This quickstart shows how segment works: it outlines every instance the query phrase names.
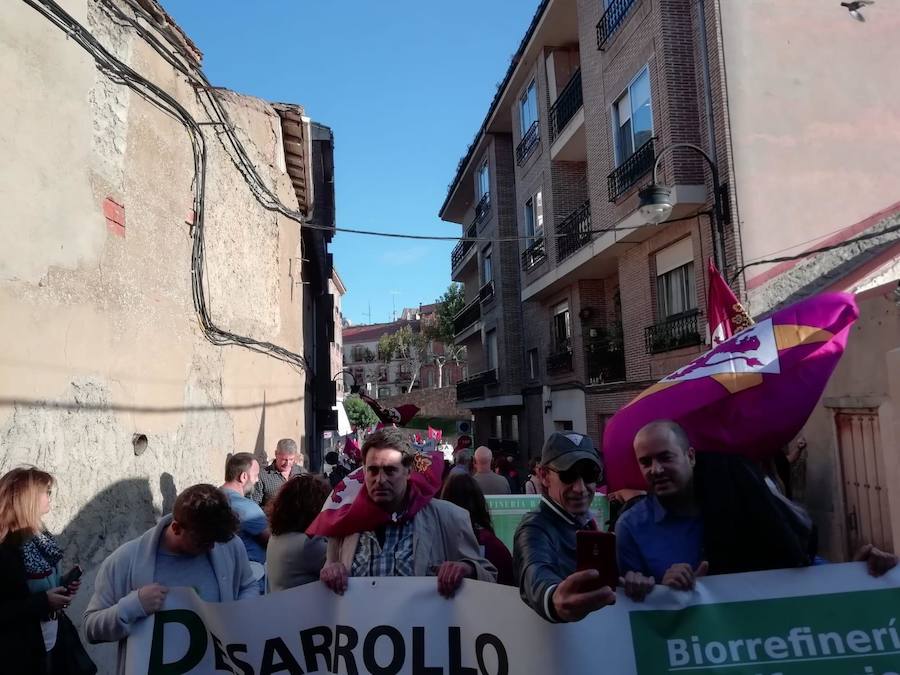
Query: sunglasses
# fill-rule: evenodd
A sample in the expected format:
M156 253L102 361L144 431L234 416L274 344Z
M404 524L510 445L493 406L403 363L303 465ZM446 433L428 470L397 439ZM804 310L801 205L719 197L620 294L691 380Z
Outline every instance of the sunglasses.
M581 477L585 484L597 483L601 475L601 471L599 467L593 464L586 463L579 466L578 464L566 470L561 471L548 467L552 471L557 474L562 482L566 484L571 484L575 482Z

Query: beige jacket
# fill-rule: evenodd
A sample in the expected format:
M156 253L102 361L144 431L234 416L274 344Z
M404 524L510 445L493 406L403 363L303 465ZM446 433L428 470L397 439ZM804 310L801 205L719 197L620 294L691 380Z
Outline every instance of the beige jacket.
M413 559L415 576L429 576L429 569L437 566L446 561L463 561L471 563L475 567L477 581L496 582L497 572L493 564L484 558L472 528L468 512L452 503L435 498L414 516ZM341 561L348 570L352 570L352 564L360 534L354 534L343 537L330 537L328 542L326 563Z

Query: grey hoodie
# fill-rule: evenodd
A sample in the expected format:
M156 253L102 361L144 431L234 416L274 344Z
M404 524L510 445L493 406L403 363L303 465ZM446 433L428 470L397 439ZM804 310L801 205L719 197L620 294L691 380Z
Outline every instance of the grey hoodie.
M155 581L155 565L159 542L164 530L172 521L172 515L167 515L143 535L120 546L101 565L95 581L94 592L83 616L83 626L86 638L91 643L118 641L118 672L123 674L125 665L125 645L133 624L147 617L138 597L138 589ZM219 585L220 596L224 601L259 596L258 583L253 579L244 545L237 536L225 544L216 544L210 552L209 557Z

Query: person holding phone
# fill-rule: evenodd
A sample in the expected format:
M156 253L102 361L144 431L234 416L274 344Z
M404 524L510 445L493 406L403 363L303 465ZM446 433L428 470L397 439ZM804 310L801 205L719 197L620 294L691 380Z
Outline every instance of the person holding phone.
M514 571L523 601L544 619L553 622L579 621L592 612L616 602L614 587L616 579L614 548L603 539L590 508L602 471L601 459L590 438L574 432L555 432L545 441L537 471L544 491L537 508L524 516L517 529L514 540ZM584 542L579 552L579 538ZM592 533L579 536L579 531Z
M0 651L3 655L3 672L48 675L59 673L96 673L96 668L84 651L75 628L64 612L79 589L80 568L61 579L58 566L64 554L54 537L46 531L41 519L49 512L54 480L51 474L32 467L13 469L0 478Z

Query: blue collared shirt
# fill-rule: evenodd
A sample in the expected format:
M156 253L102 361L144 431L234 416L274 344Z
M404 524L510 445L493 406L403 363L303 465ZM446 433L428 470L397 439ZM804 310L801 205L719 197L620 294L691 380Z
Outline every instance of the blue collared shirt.
M225 494L234 513L238 516L240 523L238 534L245 546L250 561L265 563L266 559L266 550L259 542L257 538L268 526L268 522L264 512L254 501L230 489L223 489Z
M351 576L374 576L378 577L395 576L414 576L414 517L395 523L390 523L385 526L384 544L378 541L377 533L370 531L361 533L353 559L350 572Z
M646 576L653 576L658 583L666 572L675 563L688 563L695 569L703 559L703 523L700 516L683 517L669 513L653 495L649 495L620 516L616 526L616 539L619 573L623 575L629 571L636 571Z

